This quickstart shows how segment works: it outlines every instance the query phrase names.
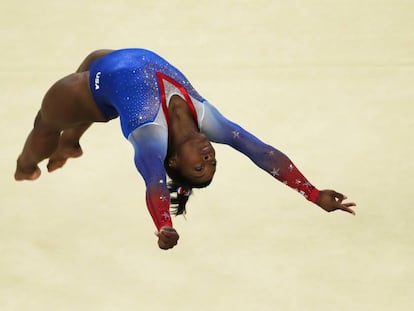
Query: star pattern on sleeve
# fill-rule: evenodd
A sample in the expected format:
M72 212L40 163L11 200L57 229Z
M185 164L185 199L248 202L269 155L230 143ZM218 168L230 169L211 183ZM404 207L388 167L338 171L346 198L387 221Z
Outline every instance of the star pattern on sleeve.
M278 167L277 169L275 168L274 167L270 173L273 177L279 176L280 169Z
M240 137L240 132L235 130L233 131L232 132L234 140L235 139L239 139Z
M162 215L163 220L166 221L170 220L170 218L171 218L169 213L168 212L164 212Z

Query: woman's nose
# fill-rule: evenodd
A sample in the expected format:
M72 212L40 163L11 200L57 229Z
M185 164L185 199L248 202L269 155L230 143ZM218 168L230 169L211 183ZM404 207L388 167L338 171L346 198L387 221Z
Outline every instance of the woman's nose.
M211 156L208 154L203 156L204 161L207 161L211 159Z

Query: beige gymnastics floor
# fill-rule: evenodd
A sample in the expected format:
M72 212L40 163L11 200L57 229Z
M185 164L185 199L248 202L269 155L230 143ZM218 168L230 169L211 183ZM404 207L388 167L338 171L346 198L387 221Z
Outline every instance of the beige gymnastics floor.
M99 311L116 310L215 310L413 310L414 306L413 167L414 36L414 2L402 0L194 1L79 1L39 1L24 3L8 0L2 2L0 13L1 52L0 63L0 147L0 311L65 310ZM326 214L256 168L249 160L226 147L217 146L219 166L214 184L191 199L187 220L178 217L175 222L181 237L179 247L167 252L157 250L153 225L144 203L143 183L132 162L132 149L122 136L117 123L94 126L82 141L85 152L83 159L70 161L63 170L50 175L45 172L37 182L16 183L13 179L14 165L45 91L58 78L73 71L88 52L101 48L144 47L157 51L184 71L199 91L228 116L289 155L311 181L320 188L334 188L345 193L359 204L356 217L340 213Z

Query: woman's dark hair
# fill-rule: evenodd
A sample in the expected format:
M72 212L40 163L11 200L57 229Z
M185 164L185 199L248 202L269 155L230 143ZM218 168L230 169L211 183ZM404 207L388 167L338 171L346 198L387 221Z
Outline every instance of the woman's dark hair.
M195 182L190 180L181 174L182 173L178 170L169 166L166 158L164 165L167 174L170 179L168 183L168 189L170 193L171 210L172 210L174 215L186 214L186 204L189 198L192 193L192 188L205 188L210 184L212 180L202 183Z

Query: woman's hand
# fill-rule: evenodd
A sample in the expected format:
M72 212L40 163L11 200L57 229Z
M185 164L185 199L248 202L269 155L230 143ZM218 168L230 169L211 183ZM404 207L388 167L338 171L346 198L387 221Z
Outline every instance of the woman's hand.
M343 203L343 201L348 198L344 195L333 190L321 190L318 198L316 204L326 211L331 212L337 210L341 210L352 214L355 215L355 211L350 207L355 206L356 206L356 204L352 202L347 203Z
M161 249L166 250L173 248L177 244L179 237L179 236L177 232L174 228L165 226L167 227L162 227L159 232L156 232L156 236L158 237L158 244Z

